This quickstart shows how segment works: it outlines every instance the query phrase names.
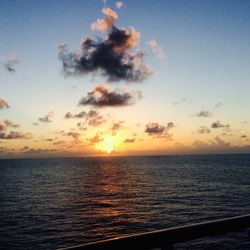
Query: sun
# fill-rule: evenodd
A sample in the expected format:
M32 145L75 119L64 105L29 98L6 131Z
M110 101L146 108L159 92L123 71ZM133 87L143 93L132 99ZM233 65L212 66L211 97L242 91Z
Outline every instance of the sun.
M114 137L111 135L106 135L103 137L103 141L98 144L98 149L99 149L107 153L108 154L112 154L110 153L114 152L116 143Z

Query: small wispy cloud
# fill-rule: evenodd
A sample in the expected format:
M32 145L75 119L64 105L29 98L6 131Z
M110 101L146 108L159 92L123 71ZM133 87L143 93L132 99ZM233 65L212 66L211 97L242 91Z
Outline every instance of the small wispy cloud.
M128 138L124 140L123 143L134 143L136 139L134 138Z
M213 113L209 111L205 111L204 110L200 111L197 115L199 117L209 117L213 116Z
M122 9L120 8L124 7L124 3L121 1L117 1L115 4L117 9Z
M218 108L224 105L220 102L219 102L215 104L215 108Z
M51 112L47 112L49 113L39 118L38 119L39 122L47 123L51 123L52 121L51 117L52 119L54 115L54 113L52 110Z
M158 41L157 43L156 39L153 39L149 41L148 44L149 47L151 51L154 55L160 59L162 59L162 60L167 58L167 57L163 50L161 46L159 46Z
M208 134L212 131L207 127L205 126L201 126L200 128L199 126L198 133L201 134Z
M8 104L6 100L5 102L5 100L0 98L0 110L5 108L9 108L9 104Z
M101 31L105 31L111 28L114 24L118 17L117 13L111 9L109 8L103 8L102 11L105 16L103 19L99 19L95 22L91 24L91 29L94 30Z
M15 67L16 65L19 61L16 53L11 53L10 55L6 56L0 56L0 63L4 65L3 66L7 71L11 73L15 73L16 71Z
M213 122L211 125L211 128L215 129L220 128L230 128L230 125L228 124L224 124L219 121L215 121L217 122Z

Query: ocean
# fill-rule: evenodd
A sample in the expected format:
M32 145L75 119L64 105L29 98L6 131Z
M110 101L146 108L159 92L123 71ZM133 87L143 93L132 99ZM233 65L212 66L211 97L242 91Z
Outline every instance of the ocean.
M212 155L113 157L78 158L42 159L22 159L0 160L0 249L57 249L114 237L144 232L176 226L250 213L250 155ZM219 236L206 238L186 243L175 245L175 249L250 249L250 243L247 232L237 232Z

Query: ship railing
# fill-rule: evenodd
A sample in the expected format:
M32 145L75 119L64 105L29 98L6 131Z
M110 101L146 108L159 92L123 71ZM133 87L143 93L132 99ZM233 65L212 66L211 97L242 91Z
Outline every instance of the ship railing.
M129 250L134 249L155 249L168 250L173 249L175 244L194 240L205 237L213 236L226 233L239 231L244 230L248 231L248 237L250 232L246 229L250 228L250 214L245 215L227 218L204 222L181 226L160 230L144 233L104 240L82 245L75 246L67 248L62 248L65 250L121 250L125 249Z

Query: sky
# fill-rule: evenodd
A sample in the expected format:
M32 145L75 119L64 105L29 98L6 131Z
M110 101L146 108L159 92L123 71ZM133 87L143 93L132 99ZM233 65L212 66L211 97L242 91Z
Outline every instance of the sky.
M0 0L0 158L78 156L197 154L216 153L250 153L250 83L250 2L241 0L191 1L148 0L144 1L60 0L47 1L15 0Z

